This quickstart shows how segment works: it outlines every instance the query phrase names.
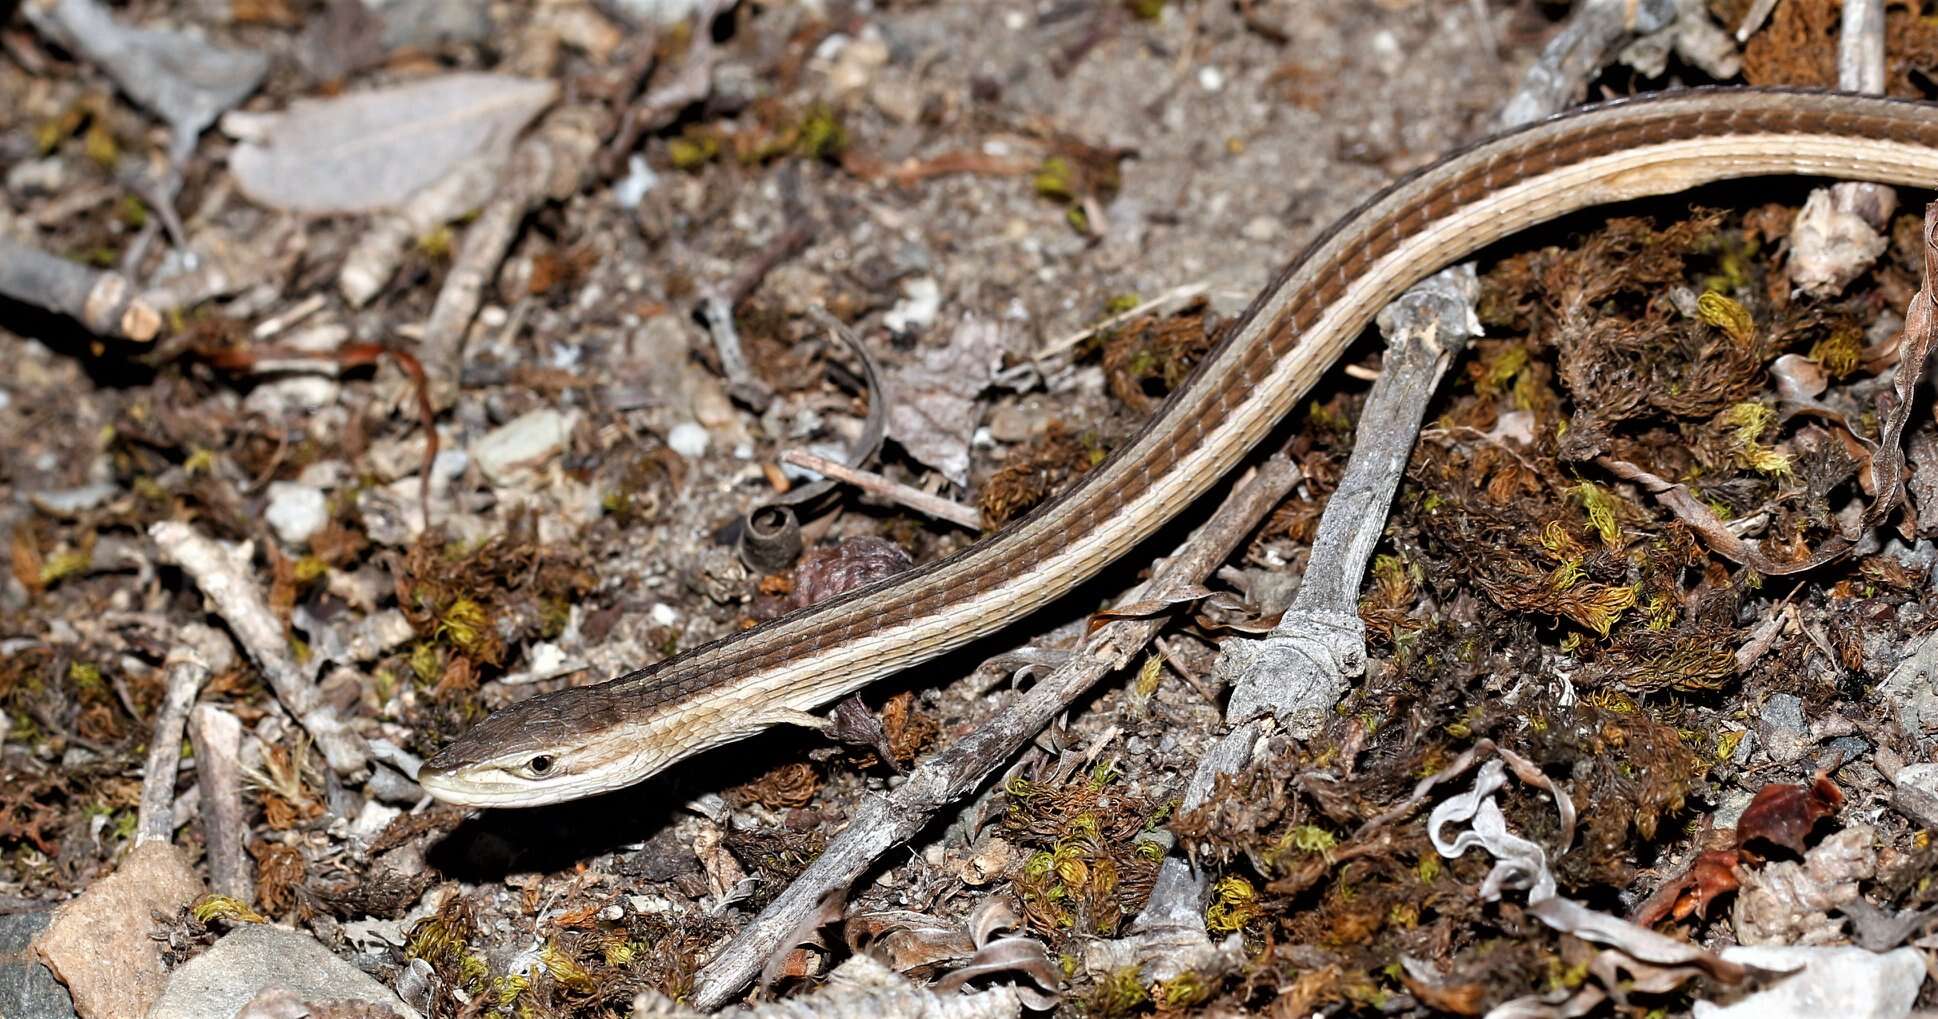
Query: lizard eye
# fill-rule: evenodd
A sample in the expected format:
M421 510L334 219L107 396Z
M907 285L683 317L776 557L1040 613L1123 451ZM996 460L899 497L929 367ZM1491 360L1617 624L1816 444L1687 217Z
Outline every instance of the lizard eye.
M532 758L527 765L527 771L536 776L542 776L550 772L555 762L555 758L550 755L539 755Z

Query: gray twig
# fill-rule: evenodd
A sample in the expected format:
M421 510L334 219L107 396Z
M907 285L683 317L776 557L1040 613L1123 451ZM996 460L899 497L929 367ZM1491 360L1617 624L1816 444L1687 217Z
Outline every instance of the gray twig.
M1360 418L1354 449L1339 486L1329 500L1315 536L1306 573L1291 607L1266 641L1227 641L1217 669L1233 686L1226 713L1227 721L1240 724L1269 713L1301 739L1313 736L1348 684L1364 667L1364 630L1357 611L1357 598L1366 565L1382 533L1388 508L1416 439L1430 397L1451 361L1481 329L1472 306L1479 296L1479 281L1471 262L1445 270L1420 283L1380 313L1378 323L1388 340L1387 356Z
M1309 738L1364 665L1364 629L1357 613L1357 596L1366 564L1383 531L1388 508L1418 433L1428 400L1452 359L1480 329L1472 307L1480 292L1472 264L1463 264L1430 277L1380 312L1379 325L1388 339L1388 353L1362 413L1353 454L1320 522L1299 592L1278 626L1264 641L1228 640L1215 667L1232 685L1225 719L1236 726L1202 758L1187 786L1182 809L1189 810L1209 797L1219 775L1234 774L1247 764L1253 748L1270 730L1272 715L1295 737ZM1173 853L1163 862L1149 901L1132 926L1136 937L1116 951L1119 964L1149 963L1152 979L1166 979L1184 970L1207 968L1215 951L1203 929L1204 878L1187 859Z
M603 130L605 111L596 107L567 105L553 111L540 126L519 143L506 168L503 182L467 230L423 332L420 357L429 377L434 407L447 408L455 401L466 336L488 283L495 275L528 212L542 201L563 199L578 191L592 168Z
M265 677L281 703L307 731L336 773L346 777L363 775L369 754L361 736L345 724L333 707L324 702L316 686L290 653L283 627L271 611L261 589L246 576L245 568L221 545L182 522L164 521L151 526L150 533L164 560L179 566L200 588Z
M1520 86L1504 105L1497 122L1501 128L1513 128L1542 119L1579 102L1587 83L1619 49L1638 34L1653 32L1672 25L1678 15L1675 0L1587 0L1569 19L1568 24L1548 44L1524 76Z
M209 674L208 667L195 657L172 657L166 667L166 686L163 700L157 714L149 746L138 809L136 837L137 844L153 841L170 841L176 824L173 809L176 779L185 725L196 696Z
M888 479L874 472L853 468L803 450L786 450L779 457L783 462L814 471L930 517L946 521L973 531L980 531L983 527L979 511L973 507L952 501Z
M157 311L137 294L127 278L118 273L96 270L0 237L0 295L71 317L93 333L144 342L155 338L162 321Z
M890 850L920 832L940 809L967 794L1103 676L1126 665L1168 619L1157 617L1111 620L1090 636L1082 653L1060 667L975 732L914 769L906 782L887 796L867 801L821 856L766 908L698 976L692 1002L701 1009L715 1009L741 990L829 890L850 885ZM1284 458L1272 458L1229 496L1213 517L1170 558L1157 567L1146 591L1126 600L1165 600L1178 592L1193 591L1287 493L1299 477L1296 468Z
M246 830L242 807L240 753L241 725L234 715L214 705L202 704L192 712L189 733L195 755L205 839L213 891L248 902L253 901L253 881L243 855L243 841Z

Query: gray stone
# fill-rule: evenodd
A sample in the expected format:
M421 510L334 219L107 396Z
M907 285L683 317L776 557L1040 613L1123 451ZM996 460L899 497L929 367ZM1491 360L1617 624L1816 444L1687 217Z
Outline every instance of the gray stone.
M1892 778L1895 788L1892 805L1923 828L1938 828L1938 764L1925 763L1910 765L1900 769Z
M308 934L266 924L250 924L234 930L207 951L176 970L147 1019L231 1019L245 1005L265 990L284 989L306 1002L357 1000L386 1006L407 1019L421 1019L420 1014L408 1006L389 989L352 964L334 955Z
M1725 1006L1699 1000L1692 1011L1696 1019L1825 1019L1901 1019L1909 1014L1926 973L1920 952L1908 947L1879 955L1857 947L1737 946L1722 950L1724 960L1779 971L1801 970Z
M1764 702L1759 717L1759 726L1766 751L1772 759L1780 763L1790 763L1799 759L1808 751L1810 744L1800 699L1793 694L1773 694Z
M1924 636L1907 648L1904 656L1876 691L1878 698L1895 712L1901 725L1908 733L1928 746L1938 732L1938 632Z
M28 952L30 940L51 922L51 911L34 911L0 916L0 1017L7 1019L71 1019L74 1015L71 999L67 991L46 967Z

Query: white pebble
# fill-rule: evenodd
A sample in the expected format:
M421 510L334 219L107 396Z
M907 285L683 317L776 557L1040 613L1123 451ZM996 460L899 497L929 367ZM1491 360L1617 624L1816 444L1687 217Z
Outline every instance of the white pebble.
M629 157L626 176L616 183L613 188L614 201L621 207L627 209L635 209L658 182L658 177L641 154L635 153Z
M656 603L649 609L649 616L654 625L665 626L670 626L676 623L680 617L676 609L664 603Z
M265 520L284 543L291 545L302 545L328 522L328 512L324 493L318 488L297 483L279 481L269 484Z
M491 431L471 444L470 456L484 474L496 484L506 484L524 470L542 463L562 450L569 438L576 417L549 408L529 412Z
M683 457L690 459L702 456L707 450L710 438L706 430L700 425L690 422L684 422L673 427L667 435L668 446L675 452Z
M939 286L933 278L924 276L903 283L904 298L896 303L884 316L883 322L892 331L899 333L928 327L935 319L940 309L941 297Z

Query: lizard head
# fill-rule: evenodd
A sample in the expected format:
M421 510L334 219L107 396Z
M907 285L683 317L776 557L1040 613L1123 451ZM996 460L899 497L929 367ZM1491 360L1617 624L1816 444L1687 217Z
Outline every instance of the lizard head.
M434 798L460 806L499 807L537 806L585 797L631 785L657 772L678 755L655 749L664 746L618 709L619 696L601 687L586 687L541 694L502 709L462 734L424 763L416 779Z

